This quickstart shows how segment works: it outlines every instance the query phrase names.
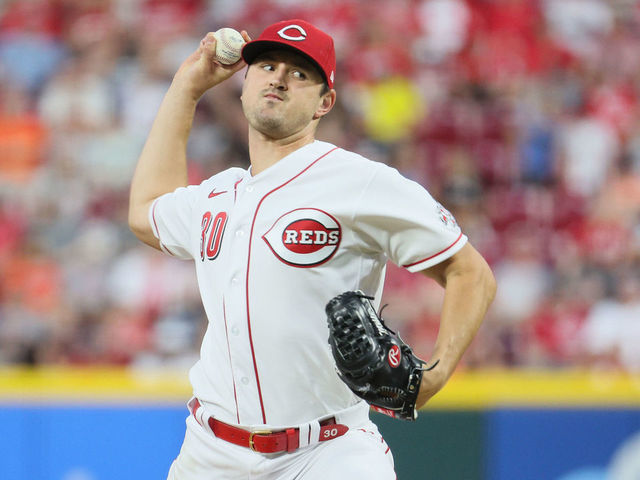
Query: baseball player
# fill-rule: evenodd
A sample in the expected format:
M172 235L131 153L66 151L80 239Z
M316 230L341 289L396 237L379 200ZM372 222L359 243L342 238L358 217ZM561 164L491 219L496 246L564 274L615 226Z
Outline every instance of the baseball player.
M181 65L162 103L138 163L131 187L129 223L141 241L172 256L194 261L208 325L199 360L190 371L193 393L183 446L169 473L169 479L395 479L392 454L369 417L369 405L354 394L337 374L329 344L325 306L332 297L346 290L358 290L371 297L378 309L387 260L433 278L445 288L440 330L429 369L421 378L416 406L421 406L445 384L474 335L494 295L495 285L489 267L467 240L452 216L421 187L387 166L313 138L319 122L336 103L334 47L332 37L303 20L287 20L268 26L255 41L242 31L246 43L239 62L229 67L214 61L216 39L209 33L194 53ZM230 168L196 185L187 185L186 146L197 101L207 91L247 66L240 102L248 122L250 168Z

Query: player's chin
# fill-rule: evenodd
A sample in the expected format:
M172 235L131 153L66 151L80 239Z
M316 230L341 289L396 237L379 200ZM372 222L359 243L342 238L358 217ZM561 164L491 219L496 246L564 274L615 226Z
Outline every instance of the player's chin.
M272 138L283 138L287 136L286 134L287 128L285 123L280 116L265 115L261 115L259 119L255 122L254 126L257 130L266 135Z

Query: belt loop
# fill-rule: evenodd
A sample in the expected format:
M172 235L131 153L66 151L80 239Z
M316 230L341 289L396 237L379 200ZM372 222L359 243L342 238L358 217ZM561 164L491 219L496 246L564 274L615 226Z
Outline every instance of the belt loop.
M321 430L319 422L316 420L309 423L310 430L309 441L309 445L314 444L319 442L320 438L320 430Z
M311 426L308 422L307 424L300 425L298 429L299 441L299 447L305 447L309 445L311 441Z
M188 403L188 407L194 418L201 426L204 426L205 421L202 418L202 407L199 401L195 396Z

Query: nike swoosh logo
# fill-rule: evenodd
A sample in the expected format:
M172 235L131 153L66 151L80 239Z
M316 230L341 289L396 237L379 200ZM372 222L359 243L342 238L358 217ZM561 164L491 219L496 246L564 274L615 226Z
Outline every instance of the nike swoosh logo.
M227 193L227 191L215 192L216 189L215 188L209 193L208 198L214 198L214 197L222 194Z

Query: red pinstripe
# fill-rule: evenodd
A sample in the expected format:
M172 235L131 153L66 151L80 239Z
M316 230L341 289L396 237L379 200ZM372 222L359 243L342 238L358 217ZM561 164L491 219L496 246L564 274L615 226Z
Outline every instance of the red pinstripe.
M223 316L225 327L225 332L228 350L230 364L231 366L231 373L233 384L234 398L236 407L237 419L237 423L240 424L239 411L237 395L235 380L233 372L233 367L232 360L229 343L227 322L226 315L226 307L224 297L223 298Z

